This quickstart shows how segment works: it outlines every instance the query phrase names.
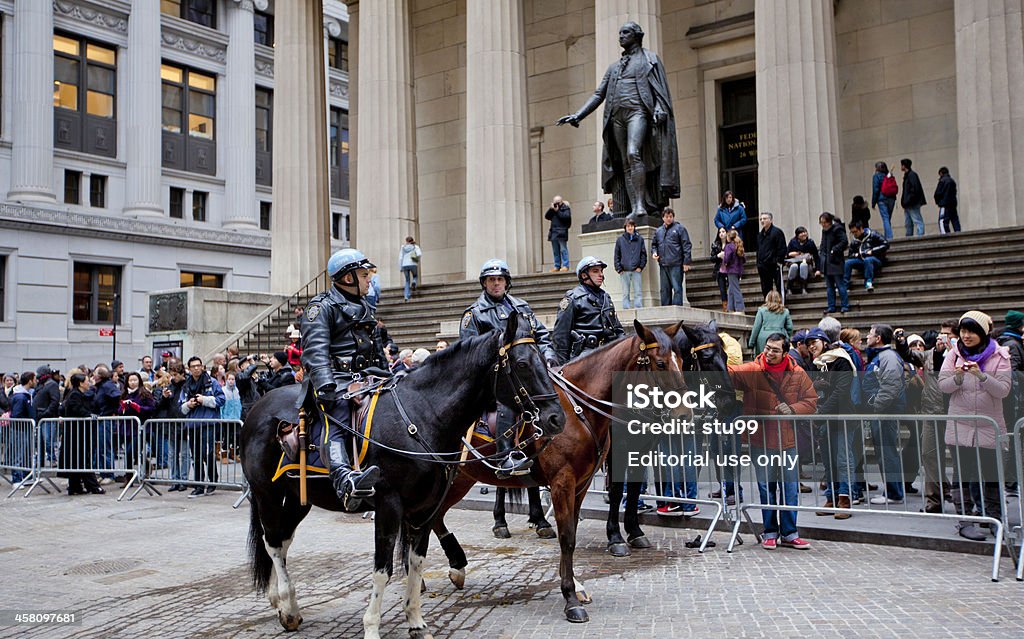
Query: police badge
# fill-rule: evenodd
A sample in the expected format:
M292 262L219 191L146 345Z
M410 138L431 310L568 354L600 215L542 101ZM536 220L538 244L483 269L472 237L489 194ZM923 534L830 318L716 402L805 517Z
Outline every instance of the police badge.
M563 297L559 304L559 309L562 311L566 310L569 307L570 303L570 299L567 297Z
M309 321L314 321L319 314L321 309L319 305L309 305L306 310L306 316Z
M462 329L468 328L472 318L472 311L467 311L464 315L461 325Z

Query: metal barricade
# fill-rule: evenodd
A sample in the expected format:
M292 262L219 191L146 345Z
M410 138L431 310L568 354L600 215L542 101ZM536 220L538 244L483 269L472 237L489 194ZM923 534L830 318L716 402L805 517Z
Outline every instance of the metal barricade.
M37 475L36 463L38 456L36 444L36 428L34 420L19 418L5 418L0 420L0 474L12 487L7 496L9 498L22 488L30 486Z
M1021 495L1021 482L1024 478L1024 417L1016 422L1012 432L1006 437L1012 457L1014 461L1013 466L1015 474L1011 481L1016 482L1017 496L1016 500L1018 512L1024 520L1024 499ZM1008 527L1007 535L1020 547L1018 552L1015 556L1016 564L1016 581L1024 581L1024 522L1018 521L1016 524Z
M52 477L79 474L95 474L107 479L124 478L125 485L117 497L119 502L140 476L140 424L137 417L125 416L93 417L84 418L48 418L39 421L36 437L36 451L44 451L44 434L48 434L59 443L55 448L59 452L47 462L41 453L37 461L37 471L33 484L26 493L26 497L39 485L45 481L61 492L60 487L53 483Z
M945 431L955 422L986 426L999 433L997 423L990 417L975 415L749 415L736 418L775 432L775 448L744 443L748 463L737 466L743 477L741 484L751 486L760 499L737 505L728 551L732 552L743 519L756 531L748 510L777 511L774 523L782 528L781 512L812 512L828 515L876 515L929 518L988 525L995 535L991 580L998 581L999 563L1004 543L1012 557L1014 549L1007 532L1007 508L1001 493L1006 480L1003 456L994 450L959 440L959 429L953 429L956 445L945 445ZM813 505L803 504L800 487L801 471L814 473L803 477L812 482ZM908 498L903 489L917 478L920 471L924 476L921 500ZM801 429L812 432L812 443L803 450L796 449ZM883 492L869 498L870 480L876 478ZM830 506L821 506L819 481L825 484ZM845 489L849 494L850 508L839 508L838 498ZM793 448L782 446L788 429L792 429ZM944 512L946 502L953 502L953 513ZM953 472L952 482L946 472L947 461ZM924 507L930 500L939 502L937 506Z
M150 419L141 426L144 456L142 467L141 485L129 496L130 501L143 489L161 495L156 486L166 486L191 488L197 496L201 490L206 495L219 487L243 492L233 505L236 509L248 496L248 487L241 467L240 454L240 437L242 425L241 420L199 419Z

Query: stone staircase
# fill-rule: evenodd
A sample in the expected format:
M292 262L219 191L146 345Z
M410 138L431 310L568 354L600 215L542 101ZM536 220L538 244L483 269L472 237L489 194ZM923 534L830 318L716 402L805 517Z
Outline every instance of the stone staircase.
M885 322L914 333L936 328L943 318L957 318L969 308L988 312L999 326L1007 309L1024 309L1024 253L1015 250L1024 244L1024 226L1003 230L966 232L954 235L893 239L887 266L876 279L874 293L865 292L861 275L855 275L850 294L850 313L835 316L846 326L858 327L865 334L872 323ZM462 282L423 285L408 303L404 302L401 288L384 289L378 311L392 339L402 348L422 347L433 350L442 321L458 320L464 310L478 297L481 289L476 279ZM517 276L511 293L524 297L539 315L554 314L564 292L575 284L574 272ZM712 276L710 260L698 255L686 281L689 302L699 308L720 309L717 285ZM823 281L813 281L810 294L786 297L797 328L816 326L826 305ZM293 310L307 301L301 294L290 299L291 308L270 318L248 334L253 344L286 343L285 328L294 318ZM762 302L756 271L751 267L741 286L750 316ZM242 351L255 350L243 342Z

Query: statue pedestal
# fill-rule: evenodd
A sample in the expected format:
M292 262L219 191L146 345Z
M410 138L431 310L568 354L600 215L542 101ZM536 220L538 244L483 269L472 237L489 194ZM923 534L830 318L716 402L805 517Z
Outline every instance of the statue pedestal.
M591 255L607 263L604 287L611 296L617 311L625 310L622 298L623 287L620 275L614 271L614 250L616 241L623 233L624 218L615 220L584 225L582 233L578 236L581 249L581 256ZM651 258L651 245L657 226L644 225L637 227L636 232L644 239L648 262L641 274L642 306L646 308L660 305L660 269L658 263ZM683 287L684 306L689 306L686 294L686 279L684 276Z

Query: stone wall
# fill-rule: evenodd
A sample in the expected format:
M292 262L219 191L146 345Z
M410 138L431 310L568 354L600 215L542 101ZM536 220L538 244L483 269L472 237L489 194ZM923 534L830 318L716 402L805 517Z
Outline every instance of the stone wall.
M876 160L886 161L900 182L899 159L909 157L921 179L930 204L923 209L927 234L937 233L938 210L931 199L940 166L947 165L954 179L958 179L956 76L953 0L903 0L896 2L877 0L851 0L837 3L835 16L840 130L842 155L844 219L849 218L849 206L854 195L860 194L870 201L872 176ZM898 206L893 218L894 233L902 237L904 226L902 210ZM880 222L877 212L873 212L872 222ZM960 210L961 221L966 221L965 211Z

